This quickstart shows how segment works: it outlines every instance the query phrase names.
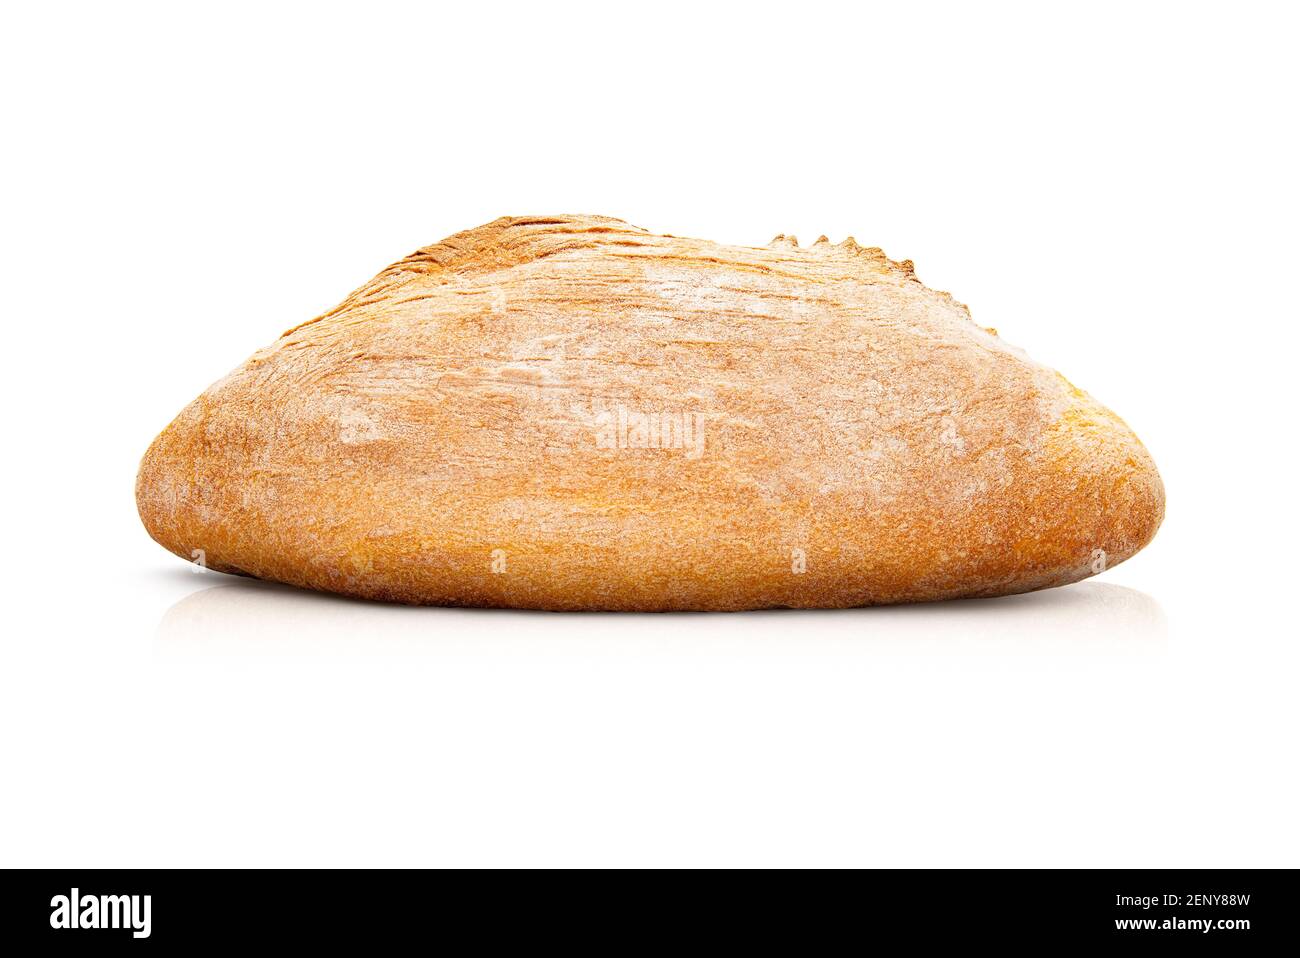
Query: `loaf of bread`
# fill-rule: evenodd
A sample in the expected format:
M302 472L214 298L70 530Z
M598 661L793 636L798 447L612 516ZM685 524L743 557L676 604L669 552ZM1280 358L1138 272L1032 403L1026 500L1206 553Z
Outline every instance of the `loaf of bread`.
M1152 538L1164 514L1163 487L1151 457L1123 421L1084 392L972 321L966 306L919 283L911 266L849 240L802 247L790 236L756 249L660 235L602 216L503 218L424 248L386 269L326 314L291 329L190 403L151 445L138 472L137 504L148 533L174 553L219 570L354 596L410 603L557 610L725 610L842 607L1016 593L1074 582L1129 558Z

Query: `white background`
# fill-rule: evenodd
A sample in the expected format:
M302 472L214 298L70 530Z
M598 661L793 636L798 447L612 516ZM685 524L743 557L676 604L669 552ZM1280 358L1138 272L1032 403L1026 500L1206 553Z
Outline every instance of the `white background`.
M349 5L9 5L3 15L3 217L5 620L0 647L0 863L10 865L1300 865L1295 521L1297 264L1296 25L1287 6L894 4L365 4ZM1168 487L1168 519L1147 551L1087 584L1004 600L837 612L638 616L463 611L374 606L191 571L147 538L133 507L135 466L153 436L206 385L411 250L503 214L611 214L652 230L760 246L778 232L878 245L972 307L973 315L1118 410L1151 449Z

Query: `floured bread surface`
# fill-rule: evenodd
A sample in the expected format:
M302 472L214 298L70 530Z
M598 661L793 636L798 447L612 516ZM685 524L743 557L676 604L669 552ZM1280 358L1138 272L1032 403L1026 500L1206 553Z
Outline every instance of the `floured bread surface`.
M216 569L360 597L415 603L563 610L719 610L838 607L1014 593L1077 581L1129 557L1151 539L1163 516L1163 486L1149 454L1122 420L1057 374L973 323L964 305L919 283L910 266L848 241L802 248L790 237L756 249L660 235L602 216L503 218L430 246L389 267L331 311L284 334L190 404L148 449L136 483L138 508L149 533L167 549Z

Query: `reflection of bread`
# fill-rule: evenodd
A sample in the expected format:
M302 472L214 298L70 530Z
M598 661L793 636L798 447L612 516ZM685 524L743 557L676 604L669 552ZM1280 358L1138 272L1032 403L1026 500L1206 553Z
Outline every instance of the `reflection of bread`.
M726 609L846 606L1018 592L1076 581L1132 555L1151 539L1163 515L1163 487L1150 456L1122 421L1086 394L972 322L964 306L918 282L910 266L848 241L803 248L783 236L761 249L655 235L612 218L556 216L502 219L427 247L388 268L330 312L291 330L199 397L153 442L140 468L136 501L153 538L186 559L201 549L209 566L317 589L404 602L553 609Z

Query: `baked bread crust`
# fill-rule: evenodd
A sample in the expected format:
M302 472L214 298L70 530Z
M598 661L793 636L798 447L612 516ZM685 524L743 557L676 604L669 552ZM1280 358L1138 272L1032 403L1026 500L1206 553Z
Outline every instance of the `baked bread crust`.
M761 249L659 235L604 216L505 217L420 250L385 270L331 311L288 331L192 402L150 446L135 489L140 514L152 538L185 559L200 554L209 567L346 595L411 603L560 610L723 610L839 607L1016 593L1077 581L1133 555L1152 538L1164 514L1163 486L1151 457L1124 422L1081 390L974 323L964 305L919 283L911 266L849 240L803 247L783 235Z

